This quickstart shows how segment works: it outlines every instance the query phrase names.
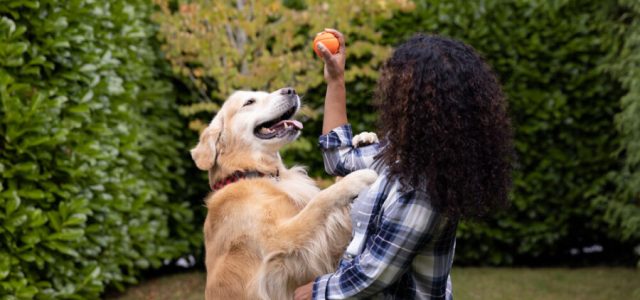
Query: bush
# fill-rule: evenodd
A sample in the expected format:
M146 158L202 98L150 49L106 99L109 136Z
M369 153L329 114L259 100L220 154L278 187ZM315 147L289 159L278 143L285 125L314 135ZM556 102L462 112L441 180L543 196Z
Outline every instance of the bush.
M624 161L620 172L613 172L609 174L613 185L617 187L616 192L608 195L604 194L599 197L600 205L605 206L606 210L604 217L610 227L610 236L626 241L640 241L640 117L640 65L640 3L636 1L619 0L620 9L619 18L622 24L616 28L623 34L624 42L610 52L609 63L603 68L617 78L627 92L620 100L620 112L616 116L615 121L621 136L621 144L618 152ZM635 251L640 257L640 245ZM640 267L640 259L637 266Z
M145 1L116 0L104 1L8 0L0 6L0 205L0 299L97 299L106 286L133 282L141 269L161 266L163 262L183 255L198 238L191 223L192 214L185 203L171 199L186 187L182 177L188 156L180 142L182 127L175 111L171 86L157 74L162 74L150 37L155 33L147 19L152 6Z

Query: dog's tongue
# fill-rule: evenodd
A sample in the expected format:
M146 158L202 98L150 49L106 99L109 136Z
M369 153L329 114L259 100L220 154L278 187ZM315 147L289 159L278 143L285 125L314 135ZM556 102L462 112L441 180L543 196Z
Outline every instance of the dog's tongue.
M303 129L303 124L300 122L296 120L287 120L284 122L288 122L291 125L295 127L300 130Z
M270 128L272 128L272 129L280 127L294 127L299 130L300 130L303 128L303 124L300 122L296 120L284 120L279 122Z

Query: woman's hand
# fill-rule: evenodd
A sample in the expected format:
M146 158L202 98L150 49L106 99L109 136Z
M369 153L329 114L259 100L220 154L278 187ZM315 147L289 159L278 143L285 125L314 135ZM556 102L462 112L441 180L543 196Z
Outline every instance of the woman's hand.
M345 63L346 59L346 53L345 40L343 35L338 30L326 28L324 31L333 34L337 38L339 42L339 46L337 54L332 54L322 43L318 43L318 49L322 55L322 57L325 63L324 70L324 77L328 84L335 82L343 82L344 80Z
M295 290L294 295L294 300L311 300L312 298L313 289L313 285L313 281L305 285L299 287Z

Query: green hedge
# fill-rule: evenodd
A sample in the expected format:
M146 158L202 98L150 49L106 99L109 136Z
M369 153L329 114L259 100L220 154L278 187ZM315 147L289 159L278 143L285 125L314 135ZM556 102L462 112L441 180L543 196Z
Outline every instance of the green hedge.
M640 2L632 0L619 0L620 10L618 14L622 25L616 28L623 36L624 42L616 48L612 48L609 59L610 63L603 68L616 77L627 91L625 95L620 99L620 112L616 116L616 124L621 136L621 146L618 154L624 161L620 172L610 172L610 182L617 187L616 192L611 195L604 194L599 197L600 204L606 207L605 219L610 225L610 234L616 238L622 240L636 241L640 240ZM636 251L640 256L640 246ZM640 259L637 266L640 267Z
M106 286L134 282L141 269L161 266L163 262L184 255L199 238L199 228L193 227L191 210L176 195L186 187L183 177L188 156L181 141L182 125L175 112L174 96L170 84L165 80L152 41L154 28L147 20L153 6L147 1L116 0L106 1L8 0L0 6L0 299L97 299Z

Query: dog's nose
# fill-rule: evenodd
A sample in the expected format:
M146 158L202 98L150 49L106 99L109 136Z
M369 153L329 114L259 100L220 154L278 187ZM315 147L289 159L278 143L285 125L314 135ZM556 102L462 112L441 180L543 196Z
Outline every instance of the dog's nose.
M296 90L290 87L286 87L281 89L281 94L284 95L296 95Z

